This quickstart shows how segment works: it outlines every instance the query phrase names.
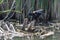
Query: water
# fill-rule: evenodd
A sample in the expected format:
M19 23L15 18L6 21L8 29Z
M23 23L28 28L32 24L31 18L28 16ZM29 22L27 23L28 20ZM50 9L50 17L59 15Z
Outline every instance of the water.
M14 40L60 40L60 32L55 32L55 34L46 38L42 39L39 38L41 37L37 36L33 36L26 38L28 37L22 37L24 38L20 37L22 38L16 37L12 39ZM11 31L15 31L14 27L13 26L12 24L11 26L9 27L14 29ZM8 27L6 28L10 30L7 25L5 28ZM16 33L16 35L17 35L17 34Z
M56 32L53 36L50 36L46 38L42 39L41 39L37 36L38 37L35 36L30 39L31 40L60 40L60 32ZM30 40L26 38L27 37L22 38L16 37L12 39L17 40Z

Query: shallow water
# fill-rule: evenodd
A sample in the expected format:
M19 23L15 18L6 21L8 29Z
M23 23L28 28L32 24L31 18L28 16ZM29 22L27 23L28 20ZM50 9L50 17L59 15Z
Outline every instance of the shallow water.
M40 39L40 38L35 36L30 39L28 39L25 37L23 38L15 37L14 40L60 40L60 32L56 32L53 36L50 36L44 39Z

